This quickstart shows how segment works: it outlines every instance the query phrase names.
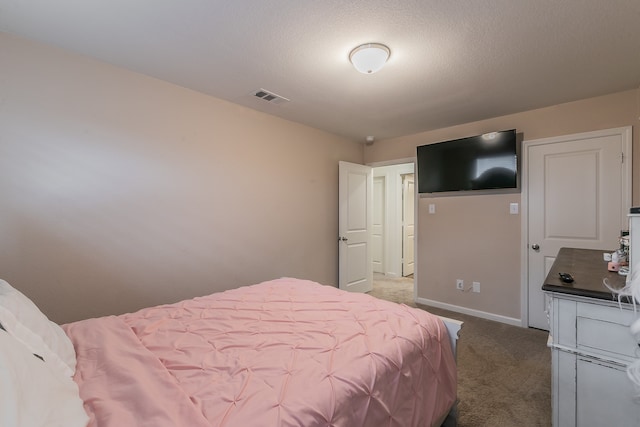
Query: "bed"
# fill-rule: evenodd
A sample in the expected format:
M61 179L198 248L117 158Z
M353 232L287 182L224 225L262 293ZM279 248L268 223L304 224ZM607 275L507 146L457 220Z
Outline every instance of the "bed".
M50 399L40 383L35 392L45 395L35 412L32 407L27 414L46 413L46 425L106 427L129 426L249 427L254 426L440 426L456 403L455 343L461 323L440 318L425 311L300 279L284 278L175 303L143 309L134 313L84 320L60 326L40 318L45 326L27 339L21 336L19 315L7 316L6 294L29 300L5 282L0 282L0 321L7 333L0 332L0 340L17 339L13 342L0 342L1 349L23 346L13 357L37 366L40 377L45 364L57 388ZM36 419L20 424L20 404L3 402L0 407L0 425L38 425ZM3 396L12 392L23 395L24 377L5 382L5 369L13 369L11 356L1 354ZM28 366L24 375L35 372Z

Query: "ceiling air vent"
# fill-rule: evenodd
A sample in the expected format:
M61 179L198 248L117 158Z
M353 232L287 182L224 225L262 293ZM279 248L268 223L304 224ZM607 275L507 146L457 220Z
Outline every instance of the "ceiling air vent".
M272 104L277 105L291 101L288 99L266 90L264 89L260 89L253 92L254 96Z

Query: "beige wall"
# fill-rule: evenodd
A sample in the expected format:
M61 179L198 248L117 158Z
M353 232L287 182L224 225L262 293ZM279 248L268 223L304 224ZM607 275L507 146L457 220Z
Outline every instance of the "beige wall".
M520 194L423 198L419 200L418 215L419 220L417 265L418 297L511 319L521 319L521 251L524 247L521 234L521 216L509 214L509 203L520 202ZM633 125L633 164L640 165L640 93L639 89L491 119L374 143L365 147L365 162L370 163L415 157L415 148L420 145L495 131L514 128L523 133L525 141L542 138ZM462 278L468 286L473 281L481 282L481 294L461 293L455 290L455 281ZM633 185L633 204L640 202L640 186ZM636 166L633 172L633 183L639 183L640 171ZM436 215L428 215L428 203L436 204Z
M56 322L66 322L87 317L119 313L284 276L308 278L327 284L337 283L337 202L338 160L362 163L364 150L360 144L86 58L0 33L0 263L0 275L34 300Z

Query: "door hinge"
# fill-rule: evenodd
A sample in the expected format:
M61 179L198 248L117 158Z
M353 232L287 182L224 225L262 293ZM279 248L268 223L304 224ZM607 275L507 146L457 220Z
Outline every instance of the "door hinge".
M624 163L624 152L622 152L621 155L621 163Z

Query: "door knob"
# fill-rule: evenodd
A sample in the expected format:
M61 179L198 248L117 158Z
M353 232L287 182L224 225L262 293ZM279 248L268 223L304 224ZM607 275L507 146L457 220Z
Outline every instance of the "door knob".
M538 244L532 244L531 247L534 251L539 251L540 247Z

